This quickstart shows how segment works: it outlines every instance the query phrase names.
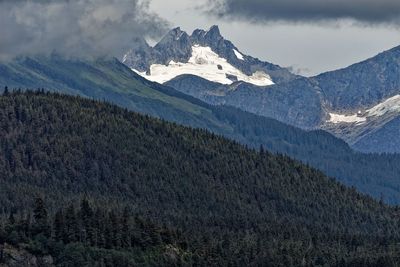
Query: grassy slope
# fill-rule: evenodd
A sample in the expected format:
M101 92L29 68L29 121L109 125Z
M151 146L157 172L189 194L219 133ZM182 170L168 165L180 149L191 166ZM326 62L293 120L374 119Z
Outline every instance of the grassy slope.
M204 127L220 127L219 122L212 115L210 110L202 106L185 99L180 94L174 95L174 93L162 92L154 88L151 84L147 84L127 68L115 60L107 61L98 61L90 63L71 60L67 61L55 57L51 59L22 59L15 63L0 65L0 85L3 86L26 88L44 88L70 94L74 94L97 99L104 99L127 108L133 110L174 121L178 121L191 122L197 126L200 125Z

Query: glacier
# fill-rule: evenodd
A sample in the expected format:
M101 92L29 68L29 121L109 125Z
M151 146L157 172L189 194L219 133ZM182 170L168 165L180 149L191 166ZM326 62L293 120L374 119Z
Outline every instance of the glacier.
M273 85L274 83L269 75L262 71L256 71L251 76L247 75L232 65L224 58L213 52L211 48L198 45L194 45L192 48L192 55L187 63L181 62L176 62L172 60L167 65L157 64L150 65L150 71L146 73L133 69L132 70L147 79L151 81L157 82L162 84L175 78L181 75L189 74L198 76L213 82L229 85L236 81L241 81L259 86L266 86ZM244 60L244 56L234 49L236 55Z

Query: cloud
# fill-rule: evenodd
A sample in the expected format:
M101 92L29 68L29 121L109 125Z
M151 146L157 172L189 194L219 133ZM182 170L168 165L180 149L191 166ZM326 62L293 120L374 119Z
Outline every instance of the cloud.
M310 69L306 67L302 67L295 65L291 65L293 66L286 67L286 69L293 73L297 75L309 76L311 72L311 69Z
M142 37L157 38L166 31L168 24L157 15L150 12L148 7L149 1L131 0L0 0L0 60L7 60L17 56L34 55L47 55L56 53L71 57L88 57L119 56L130 47L135 38Z
M357 21L359 23L372 25L383 24L400 26L400 0L209 0L207 11L212 14L222 18L243 20L258 23L279 22L306 23L333 22L344 19L349 19Z

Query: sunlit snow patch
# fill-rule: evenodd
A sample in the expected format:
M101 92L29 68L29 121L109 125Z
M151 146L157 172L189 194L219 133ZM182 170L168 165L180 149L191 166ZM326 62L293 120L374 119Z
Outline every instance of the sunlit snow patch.
M234 52L236 56L239 60L244 60L244 56L239 52L235 49L233 49Z
M172 61L167 65L155 64L150 66L150 75L133 69L135 72L149 80L160 83L164 83L171 80L176 77L181 75L188 74L195 75L214 82L229 85L235 81L227 77L236 77L238 81L242 81L259 86L266 86L274 84L269 75L262 71L258 71L249 76L245 74L241 71L228 63L226 59L220 57L208 47L202 47L197 45L192 47L192 55L187 63L176 62Z
M400 95L396 95L373 107L369 109L365 110L365 112L359 111L358 114L349 115L345 115L330 113L330 119L327 121L335 124L342 123L354 123L361 124L367 121L368 118L382 116L388 113L400 113Z
M338 114L330 113L329 112L330 118L329 122L336 124L341 123L355 123L359 124L365 122L367 118L363 117L359 117L359 115L342 115Z

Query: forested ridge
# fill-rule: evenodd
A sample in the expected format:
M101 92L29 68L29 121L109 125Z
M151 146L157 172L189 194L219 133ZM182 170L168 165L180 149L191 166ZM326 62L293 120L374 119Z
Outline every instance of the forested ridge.
M355 152L343 141L323 131L316 131L308 132L285 124L272 119L242 111L233 107L223 106L211 106L197 99L182 93L170 87L148 81L135 73L117 60L98 60L92 61L67 59L56 55L48 57L21 58L12 62L0 63L0 79L1 91L5 85L15 88L43 88L65 94L79 95L84 97L107 101L127 109L160 118L187 126L198 128L205 128L212 132L232 139L253 148L258 148L262 145L269 150L287 155L310 165L337 179L347 185L354 186L360 191L391 204L400 204L400 183L398 178L400 171L400 155L392 155L364 154Z
M134 266L135 262L126 263L126 259L144 260L143 265L151 265L148 252L157 259L162 258L166 247L172 244L183 256L165 264L192 266L397 266L400 262L400 233L399 208L385 205L340 184L316 170L282 155L273 155L262 148L254 150L201 129L193 129L135 113L107 103L63 95L29 91L24 93L8 92L0 97L0 202L3 221L1 229L13 229L23 237L8 236L12 231L6 231L0 241L13 242L20 246L25 243L34 244L30 248L36 253L65 253L64 249L78 250L90 264L91 255L98 253L108 259L116 266ZM133 242L127 247L106 247L83 240L58 238L55 225L48 224L48 230L34 232L11 228L16 217L25 220L32 210L33 201L42 198L48 214L47 220L52 223L61 213L66 215L69 206L83 198L95 209L100 207L109 218L112 211L121 219L125 208L151 225L157 225L164 231L180 234L168 241L162 238L156 245L140 246ZM60 243L61 251L53 252L35 247L50 242ZM77 219L78 231L86 230L82 219ZM41 223L36 217L31 220L33 228ZM133 223L130 227L141 232L145 231Z
M395 205L399 203L400 182L398 178L400 173L400 154L365 154L352 150L347 143L322 130L306 131L290 126L269 118L253 115L231 107L219 106L213 108L217 117L233 126L233 131L241 137L233 135L228 137L239 140L242 144L247 144L251 147L262 145L270 151L287 155L321 170L328 175L349 186L354 186L360 191L368 194L379 200L382 199L387 203Z

